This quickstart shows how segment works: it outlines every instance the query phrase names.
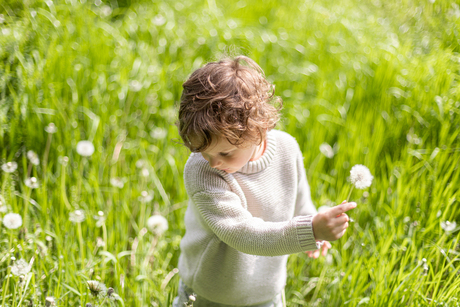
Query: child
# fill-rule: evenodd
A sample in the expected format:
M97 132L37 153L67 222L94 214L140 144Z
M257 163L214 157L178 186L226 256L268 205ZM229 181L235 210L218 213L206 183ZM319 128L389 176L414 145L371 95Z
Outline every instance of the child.
M334 241L340 238L348 226L348 217L344 212L356 207L355 203L344 203L318 214L311 200L301 152L296 140L287 133L273 130L279 118L280 99L274 96L274 86L267 81L260 67L248 57L239 56L234 59L226 59L208 64L194 72L184 84L179 113L179 133L184 143L192 152L185 166L184 175L185 186L189 197L189 205L185 214L186 232L181 242L179 294L173 305L183 307L192 293L196 294L195 307L212 306L282 306L286 276L286 262L289 254L308 251L310 256L318 257L319 249L325 254L331 244L320 244L320 240Z

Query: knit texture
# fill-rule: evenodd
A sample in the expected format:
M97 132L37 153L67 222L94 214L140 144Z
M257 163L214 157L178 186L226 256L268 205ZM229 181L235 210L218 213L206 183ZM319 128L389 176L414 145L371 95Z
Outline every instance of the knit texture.
M189 198L189 205L185 214L185 222L186 232L181 242L181 254L179 260L180 275L185 284L194 290L196 294L214 302L235 306L244 306L256 304L270 300L282 290L286 282L286 261L289 254L318 249L312 229L312 216L317 213L311 199L301 152L297 143L293 137L284 132L273 130L267 134L267 146L263 155L257 161L250 161L238 172L231 174L210 167L207 161L198 153L192 153L187 161L184 172L185 185Z

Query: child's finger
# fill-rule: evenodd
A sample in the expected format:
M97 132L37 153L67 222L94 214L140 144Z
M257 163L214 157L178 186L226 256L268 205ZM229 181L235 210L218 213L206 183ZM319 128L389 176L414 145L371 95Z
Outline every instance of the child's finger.
M351 202L347 203L343 203L335 207L331 208L331 212L333 217L336 217L342 215L342 213L344 213L352 209L356 208L357 204L354 202Z

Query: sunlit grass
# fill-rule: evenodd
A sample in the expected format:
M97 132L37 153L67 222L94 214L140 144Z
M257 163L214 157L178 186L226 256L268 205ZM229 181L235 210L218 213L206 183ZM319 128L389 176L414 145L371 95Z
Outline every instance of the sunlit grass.
M20 213L24 224L16 230L0 225L0 305L15 306L28 302L44 306L46 297L55 297L57 306L85 306L87 302L97 303L87 286L87 280L97 280L114 289L122 300L106 300L104 304L135 306L170 306L178 285L177 263L187 200L181 173L189 152L180 144L174 123L183 80L194 69L232 47L258 61L284 101L283 120L279 127L295 136L301 147L314 202L318 206L338 204L347 197L351 187L347 180L351 166L364 163L375 177L370 189L353 191L351 198L359 206L349 215L355 220L343 238L334 243L329 257L313 260L302 254L290 256L286 292L288 306L339 306L343 305L398 306L457 306L459 297L459 227L447 232L441 228L441 221L457 221L459 213L460 108L459 5L449 1L420 2L306 1L283 2L273 1L203 2L191 1L83 3L72 1L7 1L1 6L0 65L0 165L15 161L19 168L11 173L0 171L0 199L7 211L0 210L0 218L9 212ZM165 216L170 228L162 235L146 230L148 217L156 213ZM31 272L24 279L11 274L12 265L20 259L32 260ZM96 148L88 158L77 153L77 142L88 139ZM325 142L335 149L333 158L325 157L318 148ZM82 222L69 221L70 214L78 210L84 212L85 218ZM26 157L29 149L37 153L40 161L36 166ZM31 176L38 180L38 188L31 189L24 182ZM53 122L58 130L52 135L44 130Z

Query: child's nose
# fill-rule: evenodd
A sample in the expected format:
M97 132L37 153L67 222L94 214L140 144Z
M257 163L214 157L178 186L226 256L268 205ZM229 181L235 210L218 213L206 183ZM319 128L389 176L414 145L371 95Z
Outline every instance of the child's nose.
M219 159L215 158L210 158L209 161L210 166L213 168L217 167L221 165L221 161Z

